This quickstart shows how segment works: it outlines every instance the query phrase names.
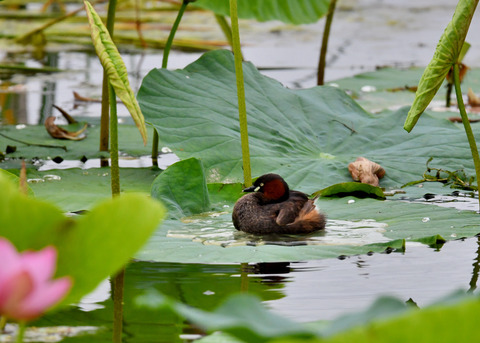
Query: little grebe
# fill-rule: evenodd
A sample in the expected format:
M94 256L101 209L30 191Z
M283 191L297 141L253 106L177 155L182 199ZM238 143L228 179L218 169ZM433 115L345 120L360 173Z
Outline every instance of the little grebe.
M263 234L280 233L289 234L308 233L326 228L325 227L325 216L317 212L313 200L308 198L306 194L299 191L290 191L288 185L283 178L276 174L265 174L257 179L252 187L244 189L244 192L253 192L242 197L237 201L234 207L232 217L235 229L255 234Z

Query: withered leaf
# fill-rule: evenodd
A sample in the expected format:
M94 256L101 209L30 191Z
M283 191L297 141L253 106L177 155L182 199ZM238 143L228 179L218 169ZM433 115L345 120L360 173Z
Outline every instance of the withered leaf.
M367 159L363 157L358 157L355 162L353 162L348 165L348 169L354 181L358 181L378 187L379 185L379 179L385 177L385 170L378 164Z
M88 124L85 124L83 128L75 132L70 132L65 129L58 126L54 124L55 118L54 116L49 116L45 121L45 126L47 131L51 137L58 139L77 140L81 140L87 137L85 134L81 134L87 129Z

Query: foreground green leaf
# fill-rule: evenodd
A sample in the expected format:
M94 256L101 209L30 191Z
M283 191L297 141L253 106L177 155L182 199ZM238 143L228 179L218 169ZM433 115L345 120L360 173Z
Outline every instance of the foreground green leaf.
M352 181L346 166L358 157L362 156L381 165L386 171L386 177L380 181L380 187L398 187L410 181L418 180L425 171L425 164L429 157L434 157L437 164L448 169L464 169L470 175L474 169L463 130L445 119L438 119L427 114L415 133L409 135L402 128L407 108L377 116L367 113L341 90L329 87L318 87L300 90L287 89L277 82L260 74L253 65L245 62L244 67L252 174L258 176L272 171L283 176L292 188L311 193L336 183ZM154 69L145 78L138 95L139 101L147 121L152 124L159 133L161 144L169 147L182 159L193 157L201 159L205 168L208 182L223 183L240 182L242 178L240 136L238 125L233 57L230 52L221 50L204 54L201 58L182 70L172 71Z
M329 0L264 0L260 1L256 0L238 0L238 12L239 18L248 19L255 19L259 21L280 20L286 23L297 24L302 24L313 23L326 14L328 8ZM197 0L194 5L211 10L220 15L229 16L229 2L224 0Z
M431 61L425 70L419 83L415 99L409 112L404 125L405 130L410 132L416 124L420 116L425 110L444 81L446 76L452 67L457 61L461 51L474 13L479 0L460 0L457 5L455 12L451 21L448 25L440 39L433 57Z
M134 94L129 83L127 70L119 52L112 39L107 29L93 7L88 1L84 1L91 32L92 40L97 54L104 69L108 75L109 82L113 87L117 96L121 99L129 111L136 125L142 136L145 146L147 141L147 133L144 118Z
M81 297L91 291L102 281L110 275L118 271L145 242L155 229L165 214L165 210L161 204L144 196L136 194L129 194L105 201L98 205L87 214L78 218L67 217L56 207L49 203L22 195L10 181L0 174L0 188L2 192L0 199L0 236L8 238L21 251L28 249L40 249L48 245L54 245L58 251L58 262L56 276L70 275L74 281L73 288L62 304L69 304L79 301Z

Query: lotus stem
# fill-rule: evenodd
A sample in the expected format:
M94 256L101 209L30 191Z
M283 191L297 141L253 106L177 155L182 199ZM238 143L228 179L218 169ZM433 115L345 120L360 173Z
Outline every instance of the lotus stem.
M162 64L162 68L165 69L167 68L169 55L171 48L173 44L173 40L177 31L182 18L185 11L190 1L188 0L184 0L178 12L177 16L171 29L165 46L163 55ZM158 166L158 150L159 138L158 133L156 129L154 129L152 147L152 152L151 156L152 158L152 163L154 166Z
M20 321L18 324L18 329L16 339L16 343L22 343L23 341L24 336L25 332L26 324L24 321Z
M118 148L118 122L117 115L116 98L115 91L113 86L109 85L109 92L110 114L110 146L111 168L111 184L112 196L116 196L120 195L119 163Z
M470 147L474 163L476 174L477 186L480 192L480 158L477 147L476 143L470 123L465 108L462 95L460 84L459 68L459 64L455 63L453 67L454 75L454 81L455 89L457 100L458 107L460 111L461 117ZM479 197L479 212L480 210L480 195Z
M123 312L124 284L125 268L123 268L113 277L112 284L112 294L114 306L113 336L113 343L122 343L123 325Z
M331 25L332 23L336 5L336 0L331 0L329 6L326 18L324 30L323 35L321 48L319 61L317 79L317 85L323 85L324 81L326 61L326 56L328 43L330 32Z
M231 47L233 50L233 45L232 30L230 26L226 20L224 16L216 14L215 13L215 17L220 27Z
M164 50L162 64L162 68L167 68L168 63L168 59L171 48L173 44L173 40L177 31L182 18L186 8L187 7L189 2L188 0L184 0L180 8L176 18L172 27L169 34Z
M101 122L100 133L100 144L99 151L108 151L109 145L109 99L110 97L108 76L106 71L104 70L103 78L102 91L101 113L101 117L100 122ZM117 0L110 0L108 7L106 27L113 40L114 32L114 26ZM108 161L101 159L101 166L103 167L108 166ZM114 101L115 103L115 96Z
M251 174L250 158L248 136L247 116L246 109L245 93L243 73L239 30L238 19L237 0L230 0L230 12L232 31L232 37L235 67L237 90L239 117L241 139L242 155L243 164L244 184L247 188L252 185Z
M477 255L474 261L473 266L474 267L469 285L470 287L467 292L472 293L476 290L477 286L478 277L480 269L480 236L478 237L477 238L477 252L476 250Z
M6 316L0 316L0 332L1 334L4 330L7 322L7 320Z

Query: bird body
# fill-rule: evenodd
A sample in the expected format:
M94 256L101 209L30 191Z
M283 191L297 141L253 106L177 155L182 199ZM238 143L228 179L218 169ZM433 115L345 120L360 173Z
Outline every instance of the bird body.
M306 194L299 191L290 190L287 183L278 174L265 174L258 178L252 187L245 189L244 192L252 192L241 197L236 203L234 207L232 217L235 228L242 231L255 234L269 234L273 233L294 234L308 233L324 229L326 220L324 215L317 212L314 202L314 200L308 198Z

